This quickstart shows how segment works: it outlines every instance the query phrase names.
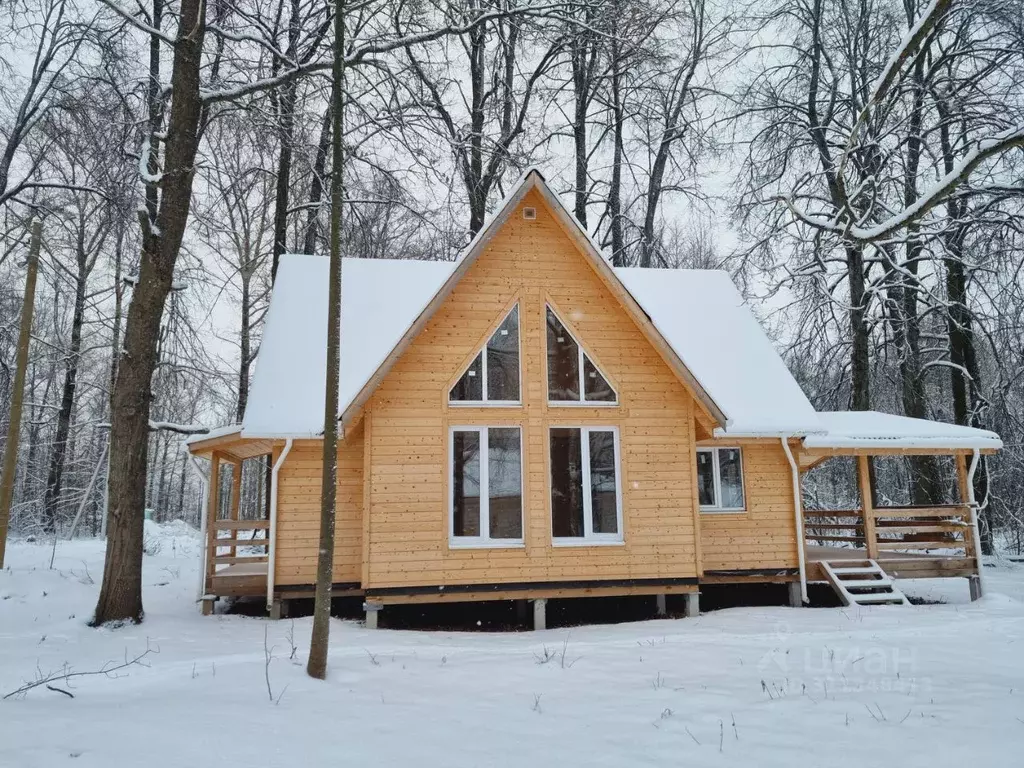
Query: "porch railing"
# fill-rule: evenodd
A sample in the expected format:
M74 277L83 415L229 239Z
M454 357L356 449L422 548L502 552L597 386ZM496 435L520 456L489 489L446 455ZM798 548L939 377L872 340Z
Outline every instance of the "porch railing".
M266 563L268 559L268 548L269 520L236 520L226 519L214 521L209 527L207 539L207 579L213 577L218 572L218 567L245 564Z
M976 544L974 540L970 506L962 504L932 506L882 507L869 509L866 518L863 510L804 510L805 540L812 544L850 548L865 549L870 558L887 557L895 553L926 554L938 554L953 557L977 557Z

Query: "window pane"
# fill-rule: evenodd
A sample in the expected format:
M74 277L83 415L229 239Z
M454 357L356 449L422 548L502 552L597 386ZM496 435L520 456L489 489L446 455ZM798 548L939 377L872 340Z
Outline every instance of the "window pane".
M697 478L699 502L700 506L715 506L713 468L713 461L714 453L711 451L697 451Z
M616 399L616 394L609 384L586 354L584 354L584 378L585 400L590 401L609 401L614 402Z
M584 504L582 486L581 430L572 428L557 428L550 431L551 475L552 531L554 537L582 537L584 533L583 516Z
M548 375L548 396L550 401L580 401L578 347L576 342L549 308L547 308L547 353Z
M453 531L455 536L480 536L480 433L473 431L454 431L453 436Z
M488 434L489 523L491 539L522 539L522 496L521 471L520 432L518 428L489 428Z
M617 534L616 469L614 442L614 433L610 431L589 431L591 501L592 505L592 525L594 534Z
M744 507L740 449L720 449L718 453L722 496L721 507L728 509L740 509Z
M450 392L450 401L479 401L483 400L482 377L482 353L477 355L471 365Z
M520 397L518 323L518 304L512 310L489 340L487 347L487 396L489 400L519 401Z

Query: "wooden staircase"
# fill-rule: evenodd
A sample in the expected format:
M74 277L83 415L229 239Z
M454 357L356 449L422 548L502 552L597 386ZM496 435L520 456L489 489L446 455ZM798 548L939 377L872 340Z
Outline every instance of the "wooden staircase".
M820 562L820 566L844 605L909 605L907 598L894 584L892 580L874 559L865 560L837 560Z

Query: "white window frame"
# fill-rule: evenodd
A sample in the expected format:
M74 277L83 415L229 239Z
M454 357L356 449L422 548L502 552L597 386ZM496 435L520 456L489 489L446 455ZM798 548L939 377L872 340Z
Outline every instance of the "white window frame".
M496 424L483 426L477 425L467 425L451 426L449 430L448 453L448 529L449 547L453 549L494 548L525 548L525 540L523 536L517 539L490 539L489 500L489 429L516 429L519 435L520 464L521 530L525 537L525 504L524 481L525 464L523 456L523 428L517 424ZM480 448L480 537L456 536L454 530L454 436L455 432L475 432L479 434Z
M584 347L576 334L571 331L569 327L550 303L545 303L544 328L545 358L545 385L547 389L548 406L553 407L619 407L618 390L612 383L590 355L592 363L611 388L615 396L614 401L595 401L585 399ZM547 350L547 333L548 329L546 315L549 309L562 325L566 332L570 334L577 346L578 384L580 399L575 401L569 400L551 400L550 395L550 374Z
M745 462L742 447L738 446L697 447L697 453L712 453L713 489L715 503L711 505L700 505L700 511L704 514L734 514L746 512L747 491L745 485ZM720 507L722 497L719 452L724 450L735 450L739 453L741 489L743 498L743 505L739 507Z
M576 424L551 424L548 430L547 452L548 456L548 507L553 547L606 546L624 545L623 520L621 453L618 427L610 425L606 426L588 426ZM551 498L552 485L551 470L551 432L556 429L579 429L581 433L581 454L583 494L584 506L583 513L584 533L583 537L555 537L553 531L553 512ZM616 516L617 532L613 534L593 532L593 505L591 493L591 478L589 434L593 432L612 432L615 466Z
M502 317L501 320L487 336L481 348L477 352L448 389L448 404L452 407L514 407L522 405L523 386L522 367L522 314L518 300ZM488 357L487 348L491 339L508 317L514 310L518 311L517 334L518 363L517 370L520 398L516 400L492 400L488 398L487 374L488 370ZM478 354L481 356L482 400L452 400L451 392L472 365Z

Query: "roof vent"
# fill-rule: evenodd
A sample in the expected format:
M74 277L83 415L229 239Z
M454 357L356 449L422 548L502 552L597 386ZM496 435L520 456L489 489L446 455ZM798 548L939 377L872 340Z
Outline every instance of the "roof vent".
M536 220L537 216L536 208L532 207L524 207L523 212L523 219L530 221Z

